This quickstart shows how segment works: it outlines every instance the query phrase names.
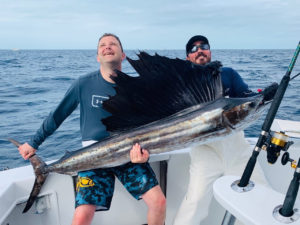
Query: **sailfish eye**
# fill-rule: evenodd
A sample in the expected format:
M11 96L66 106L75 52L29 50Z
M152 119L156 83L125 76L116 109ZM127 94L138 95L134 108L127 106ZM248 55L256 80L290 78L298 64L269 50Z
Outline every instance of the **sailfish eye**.
M250 102L249 105L249 107L254 108L256 105L256 103L254 102Z

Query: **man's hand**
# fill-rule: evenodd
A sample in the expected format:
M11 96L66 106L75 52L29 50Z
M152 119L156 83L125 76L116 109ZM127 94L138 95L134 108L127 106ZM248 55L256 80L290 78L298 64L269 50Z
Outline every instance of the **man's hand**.
M27 160L33 155L35 154L36 150L37 149L35 149L26 142L27 143L25 143L22 145L18 147L19 152L24 159Z
M149 152L146 150L141 148L141 146L137 143L134 145L133 145L132 149L130 151L130 158L132 163L143 163L147 162L147 161L149 157Z
M278 83L275 82L273 83L267 87L261 92L264 97L263 101L264 100L265 101L269 101L273 99L276 93L279 86Z

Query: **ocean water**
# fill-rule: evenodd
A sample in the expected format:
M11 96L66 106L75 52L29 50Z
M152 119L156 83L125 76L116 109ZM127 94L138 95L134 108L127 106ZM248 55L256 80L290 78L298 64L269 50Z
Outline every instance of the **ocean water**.
M23 143L28 140L40 126L43 120L56 106L72 82L81 75L97 70L99 66L96 60L96 50L20 50L16 51L8 50L0 50L0 170L7 167L12 168L29 164L29 162L22 159L17 150L7 139L13 138ZM273 82L279 82L286 71L295 50L212 50L213 60L219 60L226 66L236 69L252 90L265 87ZM75 150L81 147L81 139L79 131L79 110L76 110L61 126L57 131L40 146L38 153L45 161L61 157L66 150ZM300 120L300 77L296 77L289 85L276 117L282 119ZM150 54L156 53L173 58L185 59L185 52L181 50L160 50L156 51L150 50ZM246 130L246 135L250 137L258 137L266 112L262 117ZM135 75L135 71L130 66L128 62L124 61L122 70L129 74ZM300 72L300 58L295 66L292 76ZM135 58L138 51L125 51L128 57Z

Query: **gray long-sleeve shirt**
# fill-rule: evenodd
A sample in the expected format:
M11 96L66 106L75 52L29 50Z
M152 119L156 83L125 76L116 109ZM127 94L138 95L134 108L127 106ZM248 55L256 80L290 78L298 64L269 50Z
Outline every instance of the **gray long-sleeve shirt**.
M99 70L97 71L80 77L73 83L66 93L64 97L55 110L51 112L43 122L41 126L33 136L29 142L30 145L36 149L42 144L44 140L54 132L61 124L77 107L80 103L80 129L82 137L82 141L93 140L100 140L109 135L105 127L101 121L101 119L111 115L102 108L102 102L110 96L115 95L114 84L104 80Z

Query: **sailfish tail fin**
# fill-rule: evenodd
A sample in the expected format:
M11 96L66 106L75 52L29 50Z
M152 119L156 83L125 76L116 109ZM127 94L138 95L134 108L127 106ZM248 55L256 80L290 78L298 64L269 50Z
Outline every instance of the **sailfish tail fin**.
M30 209L37 197L49 173L45 171L46 164L39 156L35 154L36 155L31 156L29 159L33 167L34 172L36 177L35 180L34 185L30 194L29 198L23 211L23 213L25 213ZM11 139L8 140L18 147L21 145L18 141Z

